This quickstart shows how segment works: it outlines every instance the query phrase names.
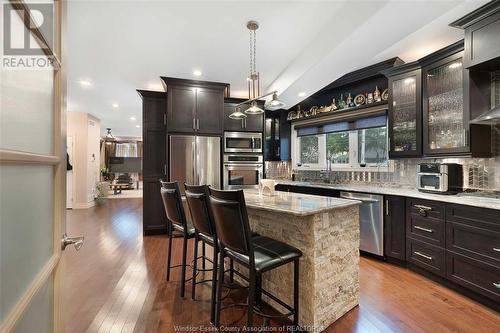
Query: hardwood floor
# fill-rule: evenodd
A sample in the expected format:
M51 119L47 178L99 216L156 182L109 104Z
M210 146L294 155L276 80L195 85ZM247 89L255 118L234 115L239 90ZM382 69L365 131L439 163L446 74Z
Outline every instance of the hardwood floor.
M190 300L190 286L186 290L185 300L178 297L178 282L165 280L166 236L142 237L142 199L117 199L107 201L105 205L89 209L68 211L67 233L71 235L85 235L85 246L78 252L69 249L64 252L65 275L64 288L64 308L67 332L175 332L191 326L191 331L210 330L209 313L210 287L206 285L197 286L197 301ZM361 294L360 305L329 327L325 332L500 332L500 314L408 270L372 259L362 258L360 268L360 282ZM240 309L223 310L221 323L226 326L243 326L245 319L245 311ZM180 262L180 241L174 240L173 264ZM244 291L237 291L230 294L232 300L244 300ZM178 280L179 269L173 271L173 279Z

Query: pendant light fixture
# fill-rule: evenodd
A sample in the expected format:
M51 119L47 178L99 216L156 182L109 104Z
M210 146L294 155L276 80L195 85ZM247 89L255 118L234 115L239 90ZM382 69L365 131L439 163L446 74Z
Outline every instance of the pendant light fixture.
M247 115L241 111L239 107L235 107L235 111L229 115L229 117L230 119L239 120L247 118Z
M260 95L260 75L256 68L256 30L260 27L257 21L251 20L253 21L248 21L246 26L250 33L249 47L250 53L250 64L249 68L250 70L248 78L247 76L248 88L248 100L236 105L235 111L229 116L232 119L242 119L245 114L252 115L256 115L264 113L264 110L258 106L257 100L268 96L272 94L272 100L265 104L265 109L272 110L272 111L284 108L287 105L278 99L277 91L273 91L264 95ZM243 114L237 107L250 103L250 107L245 110Z
M107 128L106 131L107 129L107 135L106 133L105 140L106 144L110 145L111 143L116 141L116 138L112 135L111 130L111 128Z

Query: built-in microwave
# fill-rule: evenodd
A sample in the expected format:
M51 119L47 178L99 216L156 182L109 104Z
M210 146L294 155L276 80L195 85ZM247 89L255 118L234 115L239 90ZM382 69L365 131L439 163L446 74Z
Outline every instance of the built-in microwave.
M463 170L462 165L451 163L422 163L417 165L417 189L422 192L447 193L451 194L463 191Z
M262 137L262 133L254 132L224 132L224 153L262 153L263 149Z

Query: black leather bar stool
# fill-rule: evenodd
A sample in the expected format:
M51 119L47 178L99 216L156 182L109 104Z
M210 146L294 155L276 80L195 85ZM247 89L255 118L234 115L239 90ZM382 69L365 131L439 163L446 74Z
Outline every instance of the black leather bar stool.
M263 236L252 237L245 202L243 190L231 191L225 191L209 188L210 194L210 204L220 248L216 304L216 313L215 326L218 327L220 323L222 277L224 273L224 258L228 257L248 268L249 274L248 280L249 284L247 323L248 328L253 326L253 316L254 312L259 315L268 318L293 316L293 325L298 327L299 305L298 301L299 289L299 259L302 255L300 250L279 241ZM294 266L294 275L293 308L270 293L261 289L260 284L262 273L292 262ZM262 293L269 297L288 310L289 312L281 316L275 316L266 314L254 308Z
M181 280L180 297L184 297L185 292L187 251L188 240L195 237L195 230L187 224L186 218L182 202L180 190L177 182L167 182L161 181L161 193L167 218L169 221L169 236L167 262L167 282L170 278L170 268L181 267ZM182 239L183 237L182 258L182 264L171 266L172 238L175 238L174 231L180 232Z
M194 258L198 257L198 244L200 240L203 244L203 250L205 244L212 246L213 250L212 262L212 274L211 283L212 287L211 296L211 306L210 319L213 324L215 320L215 303L216 289L217 267L218 243L208 201L209 195L208 187L205 185L192 185L184 184L186 198L191 215L191 217L195 231L194 242ZM192 299L195 299L196 284L206 282L205 280L197 282L196 277L198 271L197 260L194 260L193 266L192 287ZM205 256L204 250L201 257ZM205 271L205 266L201 268Z

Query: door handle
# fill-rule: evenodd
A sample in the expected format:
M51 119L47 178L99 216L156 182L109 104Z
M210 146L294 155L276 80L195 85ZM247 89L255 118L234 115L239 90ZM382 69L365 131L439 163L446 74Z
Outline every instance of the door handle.
M193 118L193 126L192 124L193 130L196 130L196 118Z
M79 251L83 245L84 243L84 237L82 236L72 237L68 237L66 233L65 233L62 238L61 241L61 249L64 251L68 245L72 245L73 244L77 252L78 251Z
M199 130L200 129L199 124L200 124L199 119L198 117L196 120L196 129Z

